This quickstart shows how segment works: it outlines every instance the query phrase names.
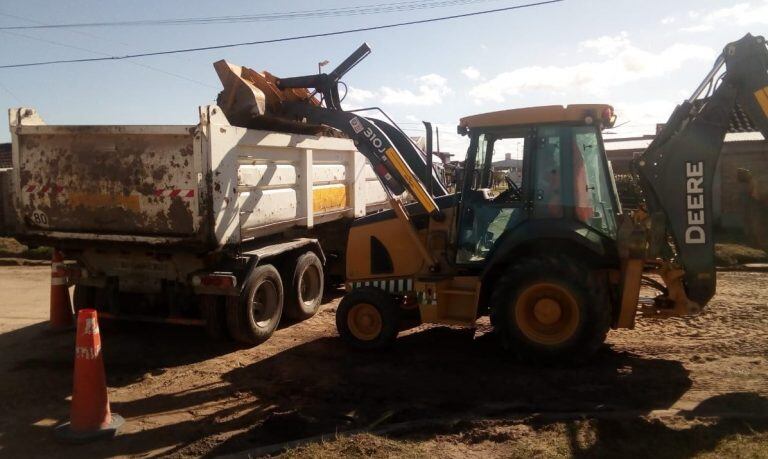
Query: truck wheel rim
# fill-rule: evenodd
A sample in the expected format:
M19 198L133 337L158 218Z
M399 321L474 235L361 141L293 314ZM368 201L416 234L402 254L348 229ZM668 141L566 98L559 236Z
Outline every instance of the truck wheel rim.
M575 334L579 326L580 314L578 302L574 296L567 288L555 283L537 283L526 288L518 297L514 305L514 314L517 327L526 337L537 344L548 345L556 345L565 342Z
M312 306L317 299L320 293L320 273L316 266L310 265L303 272L299 280L299 291L301 302L306 306Z
M270 280L265 280L258 285L254 292L251 303L251 313L256 326L260 328L267 328L277 312L277 289L274 283Z
M369 341L375 339L381 334L383 323L381 315L376 307L367 303L359 303L350 309L347 319L348 326L352 334L358 339L365 341Z

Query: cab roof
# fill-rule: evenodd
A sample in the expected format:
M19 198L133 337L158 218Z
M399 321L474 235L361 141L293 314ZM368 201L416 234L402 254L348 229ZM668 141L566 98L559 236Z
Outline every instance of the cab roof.
M574 104L566 106L554 105L511 109L474 115L460 118L459 128L472 129L490 127L558 123L584 122L586 117L603 118L603 127L612 127L614 119L612 106L607 104ZM610 112L606 118L606 108Z

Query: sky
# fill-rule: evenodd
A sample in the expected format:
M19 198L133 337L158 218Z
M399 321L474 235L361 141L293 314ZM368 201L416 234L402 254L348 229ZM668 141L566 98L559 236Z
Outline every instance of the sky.
M440 128L440 149L464 157L467 141L456 134L456 125L462 116L503 109L540 105L582 103L610 103L616 108L619 127L608 131L611 136L628 136L654 133L655 123L664 122L675 106L693 92L725 45L747 34L765 35L768 28L768 0L733 1L565 0L559 3L428 24L273 44L124 60L0 69L0 108L34 107L48 124L196 124L199 105L213 104L221 85L211 64L220 59L284 77L315 73L319 61L329 60L331 69L363 42L369 43L374 52L343 78L350 90L343 104L345 108L380 106L410 135L420 135L422 119L430 121ZM451 5L426 9L340 17L310 17L299 19L222 24L117 26L57 29L0 30L0 65L59 59L74 59L261 40L424 19L523 4L530 0L444 1ZM68 2L0 0L0 26L169 19L289 12L381 4L384 0L320 1L267 1L127 0L116 2L73 0ZM0 142L9 142L9 130L0 128Z

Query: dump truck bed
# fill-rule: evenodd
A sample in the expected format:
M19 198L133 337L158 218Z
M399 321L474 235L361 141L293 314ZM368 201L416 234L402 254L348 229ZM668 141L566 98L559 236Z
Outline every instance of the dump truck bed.
M14 212L13 233L21 239L49 243L96 240L160 245L175 244L210 249L232 245L299 227L309 227L329 221L360 216L385 206L386 195L370 167L349 139L290 134L231 127L217 106L200 107L198 125L126 126L47 126L33 109L22 108L10 110L13 166L11 190Z

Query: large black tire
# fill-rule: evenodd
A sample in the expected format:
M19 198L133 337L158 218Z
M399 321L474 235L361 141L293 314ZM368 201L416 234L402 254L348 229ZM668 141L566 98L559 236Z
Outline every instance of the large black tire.
M611 323L611 310L605 285L592 269L565 256L546 256L523 258L511 265L497 282L491 301L491 322L504 347L526 362L547 364L558 363L585 363L604 342Z
M256 266L249 274L238 301L229 302L226 307L226 320L229 333L235 340L248 345L257 345L267 340L273 333L279 324L283 307L283 285L277 269L271 265Z
M321 260L314 252L308 251L294 260L293 266L288 266L288 272L293 274L287 279L291 279L291 283L286 292L285 315L290 319L296 321L305 320L315 315L321 306L324 287L324 273Z
M346 294L340 303L336 313L336 325L339 335L351 346L357 349L370 350L385 348L393 344L399 331L400 323L400 309L389 294L381 289L370 287L363 287L352 291Z

